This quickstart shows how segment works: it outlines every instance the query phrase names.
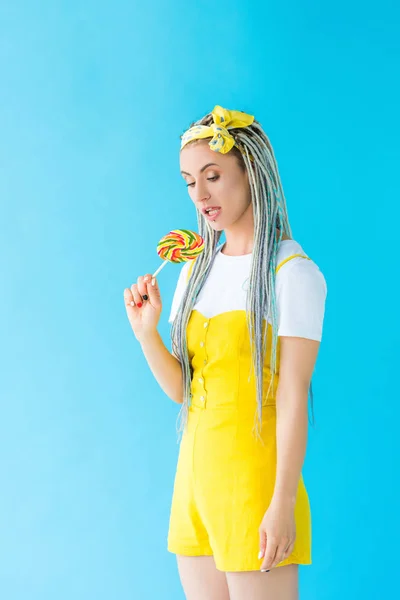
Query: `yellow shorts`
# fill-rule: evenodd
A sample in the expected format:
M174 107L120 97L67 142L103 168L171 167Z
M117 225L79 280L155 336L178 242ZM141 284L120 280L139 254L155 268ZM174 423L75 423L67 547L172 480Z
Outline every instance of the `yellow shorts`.
M222 571L244 571L259 570L263 559L258 559L259 547L259 527L273 495L276 469L276 405L263 406L263 424L261 433L264 445L252 435L254 410L242 411L234 406L213 406L212 402L205 406L195 400L189 410L188 427L182 436L173 491L168 537L168 550L173 553L192 556L213 555L217 568ZM311 564L311 518L309 501L302 475L298 487L295 509L296 531L296 541L291 555L277 566L296 564Z

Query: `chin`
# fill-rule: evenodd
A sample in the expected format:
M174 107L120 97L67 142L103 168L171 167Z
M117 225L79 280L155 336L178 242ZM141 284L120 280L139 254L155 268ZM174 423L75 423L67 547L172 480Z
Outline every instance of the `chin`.
M222 225L215 222L216 223L210 222L207 223L212 230L217 231L222 231L224 229Z

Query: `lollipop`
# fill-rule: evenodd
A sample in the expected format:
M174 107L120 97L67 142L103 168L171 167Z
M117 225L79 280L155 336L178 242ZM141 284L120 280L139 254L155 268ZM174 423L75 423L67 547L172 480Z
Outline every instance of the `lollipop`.
M153 275L154 278L167 263L167 261L174 263L180 263L195 259L204 249L204 240L200 235L193 231L184 229L177 229L171 231L158 242L157 249L157 253L164 261L162 264Z

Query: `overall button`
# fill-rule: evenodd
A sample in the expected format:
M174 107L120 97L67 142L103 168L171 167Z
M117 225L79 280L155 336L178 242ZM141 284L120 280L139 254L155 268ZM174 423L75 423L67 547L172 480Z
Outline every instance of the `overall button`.
M200 347L204 347L204 341L201 341L200 343Z
M205 399L205 397L203 396L201 396L200 399L203 403Z
M204 382L203 378L200 378L198 379L199 383L204 383Z
M207 360L205 360L203 361L204 365L207 364Z
M208 322L205 322L204 325L204 327L207 327L208 326Z

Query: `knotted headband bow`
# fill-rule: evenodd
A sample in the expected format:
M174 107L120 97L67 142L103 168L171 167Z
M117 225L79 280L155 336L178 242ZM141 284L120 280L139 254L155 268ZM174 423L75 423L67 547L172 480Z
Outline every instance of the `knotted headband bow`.
M210 126L200 125L196 125L188 129L181 137L181 149L190 141L194 139L201 139L213 136L209 143L210 148L215 151L224 154L230 151L235 144L243 153L242 148L235 140L228 130L229 129L246 127L252 124L254 120L254 116L238 111L230 111L218 105L217 104L212 112L213 122Z

